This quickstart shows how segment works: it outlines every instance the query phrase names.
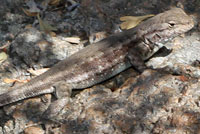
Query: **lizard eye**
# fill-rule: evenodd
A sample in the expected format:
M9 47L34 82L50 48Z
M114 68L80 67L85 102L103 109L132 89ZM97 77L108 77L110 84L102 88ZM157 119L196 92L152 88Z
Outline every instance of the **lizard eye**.
M175 24L175 22L174 21L171 21L167 23L171 26L169 27L173 27Z

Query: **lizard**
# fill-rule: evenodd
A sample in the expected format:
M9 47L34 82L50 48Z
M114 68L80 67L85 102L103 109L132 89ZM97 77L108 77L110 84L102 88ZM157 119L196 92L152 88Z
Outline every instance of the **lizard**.
M141 73L147 68L145 65L145 60L149 59L156 52L168 41L179 35L188 31L195 25L191 17L185 13L182 9L178 8L173 8L173 9L166 11L155 16L143 22L134 28L117 33L110 36L96 43L87 46L78 52L63 60L59 62L52 67L44 73L30 80L29 82L19 86L11 88L9 91L0 95L0 107L4 106L11 103L28 98L44 94L56 92L58 99L50 105L49 111L51 111L47 113L54 115L64 107L67 102L66 96L70 95L65 91L70 91L73 89L82 89L87 88L106 80L112 77L128 68L132 66ZM66 85L67 89L61 87L62 84Z

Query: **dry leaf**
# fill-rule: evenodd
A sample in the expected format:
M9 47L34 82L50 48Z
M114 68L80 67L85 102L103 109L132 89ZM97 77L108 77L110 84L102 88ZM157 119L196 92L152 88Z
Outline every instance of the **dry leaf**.
M10 41L8 41L0 47L0 50L4 50L5 49L9 46L10 46L11 42L10 44Z
M52 5L58 5L60 2L60 0L50 0L49 4Z
M56 28L51 26L51 25L44 21L40 18L39 14L38 13L37 17L39 21L40 29L41 31L45 31L44 32L49 34L53 31L57 31L57 29Z
M80 43L80 38L78 37L67 37L63 39L68 42L77 44Z
M5 83L9 83L7 84L17 82L22 83L26 83L30 81L31 80L26 80L12 79L7 78L3 79L4 84ZM29 69L28 72L29 72L33 75L37 76L47 71L49 68L42 68L44 69L32 70L34 69Z
M182 75L178 77L180 78L179 79L184 82L189 80L188 79L186 76Z
M26 70L33 75L37 76L47 71L49 68L44 68L36 70L33 70L32 68L30 69Z
M28 16L34 17L32 16L37 16L38 12L30 12L29 10L22 8L23 12Z
M26 83L30 80L24 80L12 79L6 78L2 81L5 83L9 83L7 84L17 82L23 83Z
M5 52L1 52L0 55L0 64L5 61L8 57L6 53Z
M56 33L51 31L49 34L51 37L56 37Z
M123 29L130 29L136 26L142 21L147 18L154 16L153 14L148 14L150 15L140 16L125 16L120 18L121 21L125 21L119 26Z
M17 80L13 79L6 78L2 80L4 81L2 82L7 83L12 83L16 81Z
M31 26L33 25L29 24L25 26L25 29L29 29L33 27Z
M90 44L95 43L107 37L107 33L105 32L99 32L95 33L92 33L89 37L89 42L92 43Z

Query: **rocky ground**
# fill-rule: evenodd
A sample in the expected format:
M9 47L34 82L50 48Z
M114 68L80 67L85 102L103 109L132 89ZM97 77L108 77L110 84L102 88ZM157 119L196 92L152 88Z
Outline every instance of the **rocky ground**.
M147 61L146 65L154 70L147 70L141 74L131 68L109 80L90 88L74 92L70 101L61 112L60 116L53 120L45 120L42 115L49 105L51 101L55 99L54 95L48 94L28 99L0 108L0 134L64 134L133 134L200 134L200 46L199 18L200 8L200 0L139 0L70 0L62 0L43 1L37 0L33 1L21 0L1 0L0 9L0 81L0 94L8 91L11 86L22 84L16 81L25 82L35 76L29 70L30 68L36 70L50 67L59 61L69 56L95 41L120 31L119 27L120 23L119 18L126 15L139 16L149 14L157 14L173 7L179 7L184 8L187 13L193 16L195 23L195 27L189 32L181 36L166 44L167 47L173 49L171 53L164 57L157 56ZM40 13L40 18L34 15L35 11ZM50 25L54 28L43 28ZM5 81L8 78L11 82ZM23 10L28 8L32 10Z

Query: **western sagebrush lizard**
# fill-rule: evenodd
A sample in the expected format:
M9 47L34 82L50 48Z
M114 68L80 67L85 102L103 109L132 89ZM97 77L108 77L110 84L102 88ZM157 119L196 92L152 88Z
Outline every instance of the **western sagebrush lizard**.
M103 81L132 66L141 72L146 68L144 62L144 61L150 57L162 46L161 44L191 29L194 25L193 21L183 10L178 8L174 8L163 13L161 13L151 18L132 29L119 33L115 34L96 43L90 45L86 47L80 51L72 55L54 66L46 72L34 78L27 83L21 86L15 87L11 90L6 93L0 95L0 106L1 106L27 98L40 95L41 94L51 93L56 91L60 99L51 106L50 111L53 110L52 114L53 113L60 110L66 103L66 98L65 90L75 89L86 88ZM62 89L57 88L57 85L63 84L67 85L68 89Z

